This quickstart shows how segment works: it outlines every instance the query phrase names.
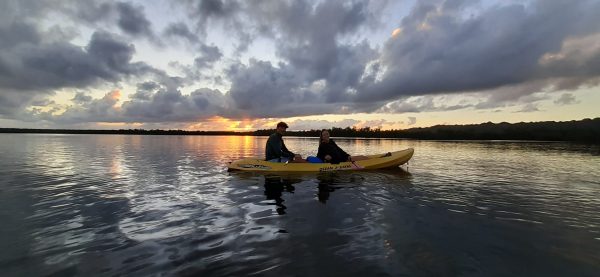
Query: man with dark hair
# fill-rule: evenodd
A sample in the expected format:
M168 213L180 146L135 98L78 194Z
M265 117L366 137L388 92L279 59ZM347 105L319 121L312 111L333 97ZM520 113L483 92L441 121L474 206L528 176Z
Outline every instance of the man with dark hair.
M276 132L270 135L267 141L266 146L266 151L265 153L266 157L265 161L276 162L300 162L304 161L301 156L292 152L288 150L283 141L282 137L288 127L288 125L284 122L279 122L277 125Z

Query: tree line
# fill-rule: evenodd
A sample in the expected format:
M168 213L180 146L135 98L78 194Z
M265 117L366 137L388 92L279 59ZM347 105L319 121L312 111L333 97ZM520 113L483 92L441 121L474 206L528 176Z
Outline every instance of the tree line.
M525 140L548 141L572 141L600 143L600 118L558 122L553 121L521 123L495 123L489 122L480 124L460 125L438 125L429 127L402 129L383 130L369 127L361 128L350 127L342 128L334 127L329 129L332 136L337 137L382 138L416 139L429 140ZM252 136L267 136L273 133L275 129L265 129L241 132L233 131L198 131L176 130L165 130L155 129L151 130L137 129L102 130L62 129L32 129L10 128L0 128L0 133L42 133L65 134L112 134L135 135L225 135ZM288 131L285 135L303 137L318 137L321 130L307 130L303 131Z

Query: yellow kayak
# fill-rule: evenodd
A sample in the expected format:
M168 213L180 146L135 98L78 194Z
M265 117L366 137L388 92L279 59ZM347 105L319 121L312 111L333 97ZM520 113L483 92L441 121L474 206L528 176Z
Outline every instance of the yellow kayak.
M368 155L369 159L352 162L343 162L338 164L322 163L284 163L270 162L260 158L247 158L230 162L228 166L229 171L239 170L244 171L282 172L323 172L328 171L351 170L380 169L397 167L409 161L413 155L415 149L409 148L404 150L392 152L388 154Z

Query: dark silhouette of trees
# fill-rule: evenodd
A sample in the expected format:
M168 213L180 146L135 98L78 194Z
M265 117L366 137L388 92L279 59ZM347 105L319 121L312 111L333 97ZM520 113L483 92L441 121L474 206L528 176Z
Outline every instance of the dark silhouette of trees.
M362 128L342 128L334 127L330 129L331 135L337 137L386 138L418 139L429 140L526 140L549 141L573 141L593 143L600 143L600 118L573 121L559 122L553 121L522 123L495 123L489 122L480 124L462 125L437 125L432 127L388 130L374 129L368 127ZM98 134L149 135L230 135L253 136L267 136L273 133L275 129L265 129L244 132L226 131L206 131L126 129L116 130L85 130L63 129L36 129L0 128L0 133L49 133L72 134ZM285 135L304 137L318 137L321 130L308 130L304 131L288 131Z

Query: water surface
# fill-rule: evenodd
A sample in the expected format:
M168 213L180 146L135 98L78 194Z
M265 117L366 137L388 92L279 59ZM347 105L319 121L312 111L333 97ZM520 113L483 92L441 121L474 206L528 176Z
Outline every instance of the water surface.
M0 269L3 276L112 276L116 275L219 276L225 275L292 276L516 276L598 276L600 269L600 151L598 146L563 143L487 141L479 142L445 142L441 141L336 139L339 145L351 154L381 153L413 147L416 154L407 166L392 170L314 174L263 174L226 172L226 162L243 157L264 155L265 137L75 135L0 134ZM285 138L288 148L303 155L316 155L317 138Z

